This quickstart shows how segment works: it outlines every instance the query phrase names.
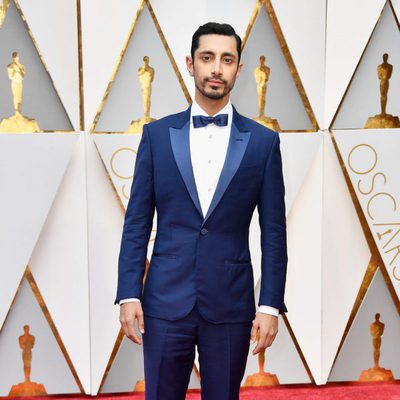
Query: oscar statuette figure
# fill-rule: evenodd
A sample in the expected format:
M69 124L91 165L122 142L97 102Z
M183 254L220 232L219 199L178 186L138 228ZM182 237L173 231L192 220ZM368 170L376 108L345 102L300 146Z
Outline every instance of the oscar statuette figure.
M15 114L7 118L0 120L0 132L9 133L32 133L41 131L36 120L28 118L22 114L22 104L23 82L25 75L25 66L20 61L18 52L12 52L12 62L7 67L8 76L11 82L11 88L13 99L14 110Z
M149 65L149 57L144 55L143 59L144 65L138 69L138 76L141 86L141 93L142 97L144 114L143 117L138 120L132 121L129 128L127 132L130 133L142 133L143 125L150 122L154 121L154 119L150 117L151 93L151 85L153 81L155 72L153 68Z
M276 131L280 131L280 127L278 121L269 117L265 116L266 97L267 89L267 84L270 74L270 68L265 65L265 56L260 56L260 65L254 69L254 77L257 84L258 106L259 111L259 115L253 119L257 122L271 129Z
M24 334L19 337L19 345L22 350L22 356L25 381L16 385L13 385L9 393L9 397L32 396L42 396L47 394L43 384L39 384L31 381L30 378L31 372L32 350L35 344L35 337L29 333L30 328L29 325L24 325Z
M275 386L280 384L280 383L276 375L271 373L265 372L264 366L265 362L265 354L266 348L258 353L258 360L259 372L253 374L247 377L244 386L252 386L250 387L259 386ZM259 340L259 336L257 333L257 341Z
M391 371L386 369L379 366L380 353L381 345L381 339L385 328L385 324L380 321L380 315L378 312L375 316L375 320L370 326L370 331L372 338L373 349L374 367L367 370L362 371L359 378L359 381L388 381L395 380Z
M0 0L0 27L1 27L5 19L10 0Z
M377 66L377 74L380 81L380 91L381 113L376 115L372 117L369 117L365 125L366 130L367 129L392 128L396 128L400 127L400 122L398 117L386 113L386 109L388 96L389 85L389 81L392 75L393 67L388 61L388 55L386 52L383 56L383 63Z

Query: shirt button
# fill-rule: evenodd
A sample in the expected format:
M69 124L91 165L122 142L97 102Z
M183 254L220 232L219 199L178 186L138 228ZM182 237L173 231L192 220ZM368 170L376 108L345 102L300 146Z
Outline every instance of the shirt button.
M206 228L202 228L204 229L201 229L201 233L202 235L206 235L208 232L208 230Z
M211 192L212 189L210 188L208 188L208 192Z
M212 139L213 136L211 135L209 135L209 139Z
M208 160L208 164L211 164L212 161L210 160Z

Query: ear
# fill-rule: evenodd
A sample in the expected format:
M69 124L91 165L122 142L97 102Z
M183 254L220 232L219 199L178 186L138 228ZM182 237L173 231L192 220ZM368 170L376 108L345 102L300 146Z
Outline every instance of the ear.
M193 61L191 57L190 56L186 56L186 63L188 71L190 75L191 76L193 77L194 76L193 71Z
M243 65L241 62L238 66L237 72L236 75L236 79L240 74L242 70L243 66Z

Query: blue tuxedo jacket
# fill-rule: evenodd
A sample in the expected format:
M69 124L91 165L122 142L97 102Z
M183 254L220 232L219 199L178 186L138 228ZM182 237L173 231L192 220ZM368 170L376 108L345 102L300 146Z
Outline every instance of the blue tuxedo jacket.
M288 311L283 303L287 263L287 248L283 174L278 134L243 116L233 109L232 127L225 161L213 199L206 215L202 213L191 164L189 138L190 106L186 111L169 116L144 126L142 138L138 150L130 199L126 212L119 258L118 288L115 302L125 298L136 297L142 300L143 311L147 315L169 320L179 319L187 315L197 301L199 311L205 319L215 323L244 322L255 318L254 280L248 240L250 224L254 209L258 207L261 232L262 266L261 289L258 303L278 308L280 313ZM147 250L155 208L157 212L157 232L152 256L144 288L143 281Z

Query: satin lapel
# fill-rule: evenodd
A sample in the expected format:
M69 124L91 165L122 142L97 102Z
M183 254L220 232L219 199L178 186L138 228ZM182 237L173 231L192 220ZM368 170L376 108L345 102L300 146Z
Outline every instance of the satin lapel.
M228 186L238 169L243 157L248 144L251 132L243 131L241 132L237 127L234 120L231 127L231 133L225 160L215 192L210 205L206 216L203 222L203 226L218 204L226 190Z
M192 200L203 219L203 214L202 212L194 177L191 159L189 130L190 124L189 120L182 128L169 127L171 144L173 152L178 168L186 186Z

